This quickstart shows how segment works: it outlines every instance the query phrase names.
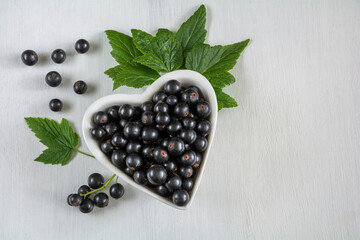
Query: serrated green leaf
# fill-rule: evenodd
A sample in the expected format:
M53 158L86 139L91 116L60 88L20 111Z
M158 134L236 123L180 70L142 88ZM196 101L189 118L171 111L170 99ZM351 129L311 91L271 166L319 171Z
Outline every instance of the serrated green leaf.
M169 31L171 30L160 28L162 29L158 29L158 32L156 34L156 38L160 39L161 41L165 42L171 38L176 36L175 35L172 31Z
M206 18L206 9L204 5L201 5L197 11L185 22L181 25L178 31L176 32L175 37L181 44L184 51L185 52L189 51L193 46L197 44L202 43L205 41L206 34L207 32L205 28Z
M112 30L105 31L105 32L109 40L109 42L113 49L111 52L111 54L116 61L123 67L132 66L137 66L138 64L132 60L135 58L143 54L136 48L131 37L125 34Z
M176 39L172 38L165 42L165 43L159 39L147 33L140 30L133 29L131 30L134 42L136 46L144 55L138 57L134 60L139 63L149 67L159 72L169 72L178 69L181 65L183 61L182 50L180 43Z
M222 88L235 82L235 79L233 75L228 72L219 70L220 71L212 71L203 73L203 74L209 81L214 88Z
M237 107L238 105L235 99L234 99L227 94L222 91L222 90L218 88L214 88L216 96L217 96L218 107L218 111L219 111L223 108L230 108Z
M185 64L186 69L188 69L196 71L202 74L212 67L214 65L220 60L222 55L224 51L222 47L223 46L217 46L211 47L210 45L206 44L199 44L195 46L187 53Z
M129 67L119 72L113 80L114 81L113 90L114 90L121 86L125 86L137 88L140 88L144 86L149 85L155 81L156 79L160 77L159 73L147 67L143 66L137 66L135 67Z
M109 76L109 77L113 79L114 78L115 78L118 73L122 70L123 70L123 67L119 65L116 66L105 71L104 73Z
M248 44L250 40L248 38L247 40L233 44L224 46L222 46L223 50L223 53L221 57L216 64L209 68L208 71L217 71L221 70L222 71L226 71L230 70L235 66L236 62L239 57L241 53L246 47Z
M49 148L42 153L36 160L45 163L57 164L61 163L63 165L67 163L70 159L72 155L68 153L73 151L78 144L78 135L74 132L69 123L66 119L62 119L60 124L53 120L45 118L34 118L30 117L25 119L30 129L34 132L36 137L39 138L40 142ZM63 155L60 154L63 153Z

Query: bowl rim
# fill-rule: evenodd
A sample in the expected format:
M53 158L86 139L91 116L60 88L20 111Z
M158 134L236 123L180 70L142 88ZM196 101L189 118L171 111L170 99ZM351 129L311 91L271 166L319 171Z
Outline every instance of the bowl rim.
M82 132L86 145L90 151L100 163L106 167L120 178L132 186L148 194L158 200L172 207L183 210L187 209L191 206L202 179L203 174L209 155L215 132L218 112L217 99L213 88L209 81L204 76L197 72L190 70L178 70L164 74L147 87L144 92L137 94L111 94L100 98L93 102L85 111L82 122ZM163 86L167 81L172 79L176 79L185 86L194 85L198 87L205 99L209 102L212 109L209 119L212 125L211 131L207 138L208 142L208 147L203 153L202 158L202 162L198 169L194 182L194 186L190 193L189 192L190 198L188 204L185 206L178 206L173 203L167 198L161 196L144 186L138 184L121 170L111 163L111 161L108 156L101 152L98 142L90 137L90 130L94 125L92 118L94 113L98 111L104 110L113 105L119 105L127 103L132 104L139 104L152 99L153 94L163 88Z

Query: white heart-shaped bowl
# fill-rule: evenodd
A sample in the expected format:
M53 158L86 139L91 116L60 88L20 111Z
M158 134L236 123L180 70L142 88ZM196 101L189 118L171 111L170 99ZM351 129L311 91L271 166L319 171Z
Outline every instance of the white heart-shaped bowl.
M197 72L189 70L177 70L163 75L155 81L152 85L148 86L144 92L140 94L114 94L103 97L97 100L88 107L83 117L82 128L84 139L89 149L99 162L100 162L111 171L128 183L136 188L173 207L184 210L190 206L198 189L209 154L214 136L216 127L217 117L217 99L213 88L207 79L202 75ZM170 79L175 79L181 82L182 86L186 86L195 85L200 89L203 96L210 104L212 111L209 120L213 126L210 133L208 136L208 146L202 156L202 162L194 178L194 186L191 192L189 193L190 199L187 205L182 207L173 204L172 201L159 195L154 191L146 187L139 185L131 178L122 171L112 164L111 160L100 150L99 143L90 136L90 129L96 125L93 122L93 116L96 112L105 110L111 106L116 105L121 105L126 103L135 105L139 105L144 102L152 99L153 94L163 89L164 84Z

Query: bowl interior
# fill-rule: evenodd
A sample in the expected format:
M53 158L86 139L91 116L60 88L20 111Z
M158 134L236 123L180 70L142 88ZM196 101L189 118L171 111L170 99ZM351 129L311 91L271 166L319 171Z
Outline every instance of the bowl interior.
M211 85L204 76L194 71L188 70L178 70L163 75L151 85L141 94L114 94L103 97L97 100L89 106L84 115L82 125L82 130L85 141L89 149L96 158L100 162L118 176L131 185L143 191L157 199L173 207L180 209L186 209L191 205L200 183L202 176L208 157L209 151L211 147L216 127L217 117L217 101L215 93ZM163 89L164 84L170 79L176 79L185 87L192 85L197 86L206 100L210 103L212 110L209 120L213 126L210 133L208 136L208 147L202 155L202 163L198 169L194 178L194 188L189 192L190 198L189 203L183 207L178 206L174 204L170 200L159 195L153 190L144 186L139 185L131 178L122 171L112 164L110 159L100 149L98 142L91 138L90 129L95 126L92 119L94 114L99 111L103 111L114 105L121 105L126 103L135 105L139 105L144 102L152 99L153 94Z

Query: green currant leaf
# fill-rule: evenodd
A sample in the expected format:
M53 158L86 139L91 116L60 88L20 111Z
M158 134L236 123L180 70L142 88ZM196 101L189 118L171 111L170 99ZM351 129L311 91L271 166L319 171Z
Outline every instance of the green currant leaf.
M114 79L118 73L122 70L123 70L123 67L119 65L116 66L105 71L104 73L110 77L110 78Z
M164 42L168 41L170 38L174 38L175 36L175 34L171 31L167 29L161 29L163 28L159 29L158 30L158 31L156 35L156 39L157 38Z
M195 46L187 53L185 64L186 69L188 69L196 71L202 74L212 67L213 66L220 60L222 55L224 51L222 47L223 46L217 45L219 46L210 47L210 45L206 44L199 44Z
M214 88L216 96L217 96L218 107L218 111L219 111L223 108L230 108L237 107L238 105L235 99L234 99L227 94L222 91L222 90L218 88Z
M228 72L219 70L220 71L208 71L202 74L209 80L209 81L214 88L222 88L235 82L235 79L233 75Z

